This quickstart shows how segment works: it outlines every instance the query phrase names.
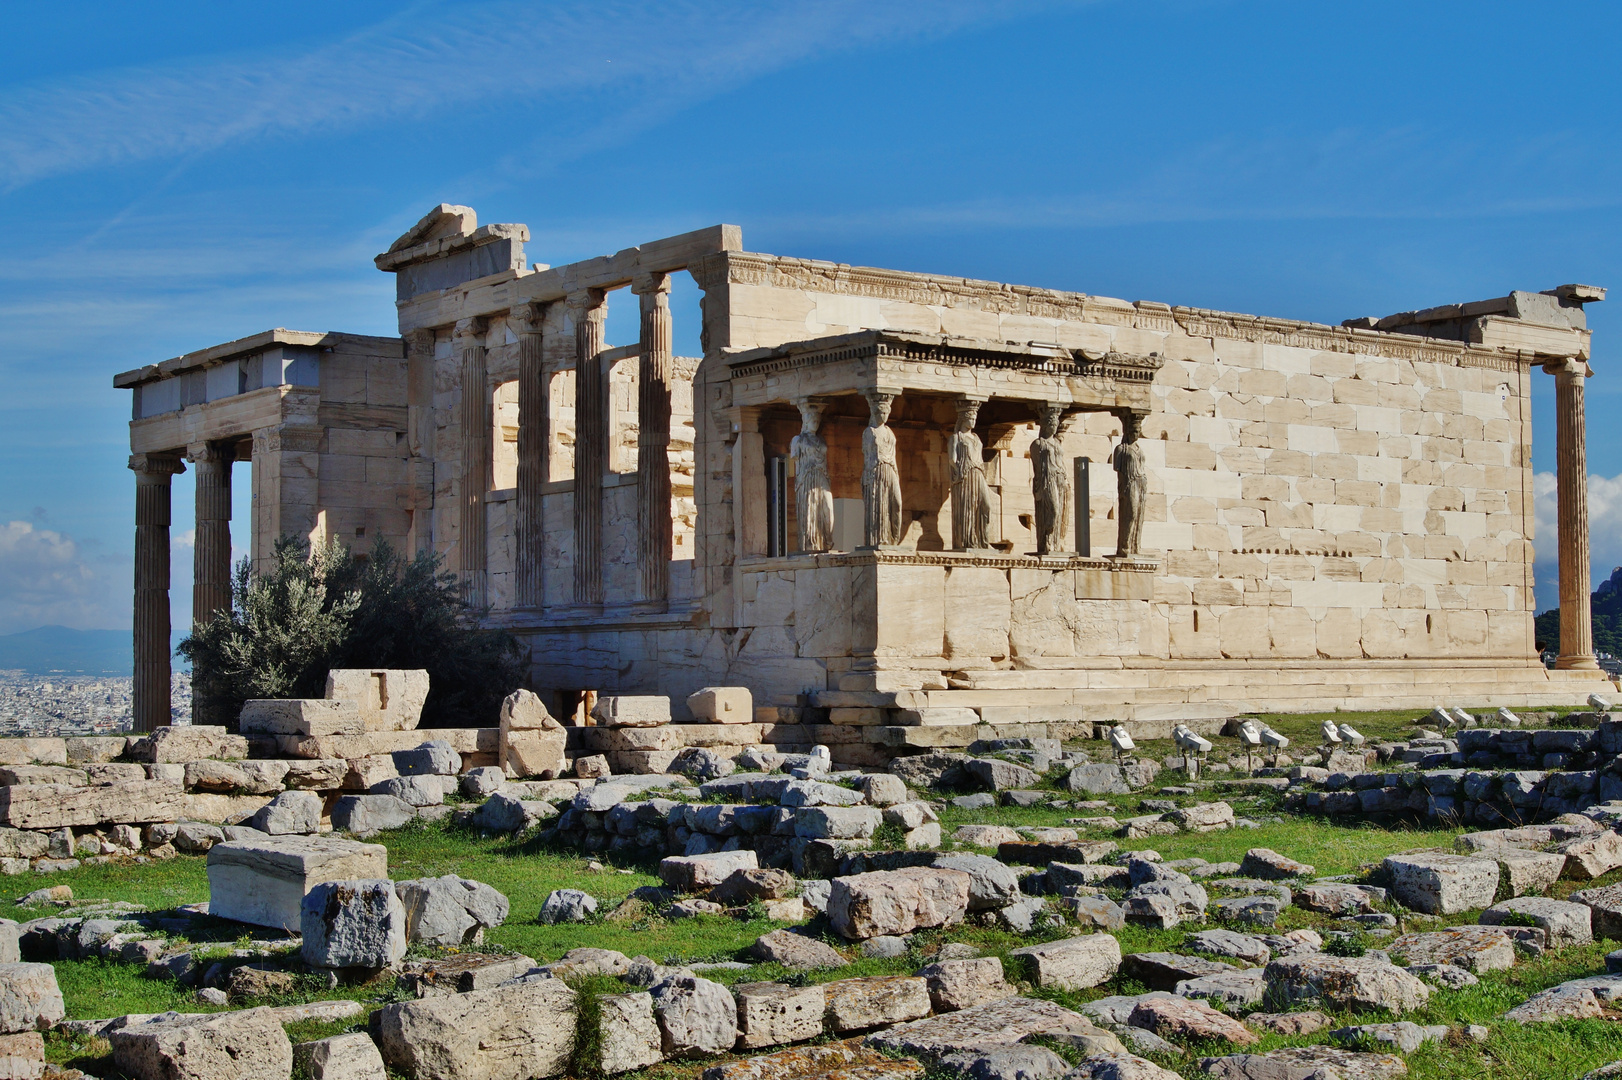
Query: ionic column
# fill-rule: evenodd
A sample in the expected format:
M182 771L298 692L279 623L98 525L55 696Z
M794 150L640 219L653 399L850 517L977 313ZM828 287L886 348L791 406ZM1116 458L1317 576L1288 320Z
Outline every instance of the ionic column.
M129 458L129 468L136 473L136 519L134 573L132 714L136 732L149 732L170 723L170 615L169 604L170 564L171 479L185 468L180 458L137 454Z
M455 336L462 355L461 384L462 489L459 504L460 513L459 532L460 570L466 600L476 609L485 607L487 554L485 497L490 485L491 459L490 446L491 432L490 397L487 382L487 356L483 340L484 320L466 319L456 323Z
M603 478L608 466L609 406L605 372L598 355L604 350L606 308L602 289L589 289L568 297L576 332L575 369L575 462L573 492L574 553L574 602L585 605L601 605L604 596L602 564Z
M1556 377L1556 426L1560 617L1560 648L1555 667L1563 669L1597 669L1592 643L1590 592L1590 560L1586 468L1584 382L1589 370L1585 360L1571 359L1545 366L1544 370Z
M670 384L672 369L672 324L669 304L670 278L664 273L637 276L632 287L640 301L641 325L640 335L637 475L640 590L642 600L660 605L668 604L670 561L672 557L672 493L668 452L671 419Z
M229 610L231 603L231 544L230 521L232 508L231 485L234 447L215 443L204 443L189 448L187 456L195 466L195 513L193 626L207 623L217 611Z
M550 430L549 397L545 380L541 332L542 304L526 303L510 310L507 323L519 340L519 362L516 519L516 567L515 606L522 608L540 608L544 602L544 541L543 486L548 480Z

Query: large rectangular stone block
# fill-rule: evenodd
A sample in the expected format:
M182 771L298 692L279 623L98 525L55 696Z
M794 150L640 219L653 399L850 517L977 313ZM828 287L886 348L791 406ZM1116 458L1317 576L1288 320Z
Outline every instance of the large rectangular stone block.
M245 734L293 735L301 736L354 735L365 733L366 728L359 711L347 702L322 699L251 699L245 702L239 720L239 728Z
M241 922L293 931L299 930L302 898L315 885L329 881L388 878L386 847L329 836L287 836L220 843L208 851L207 868L210 887L210 914Z
M95 786L67 786L52 784L29 784L0 788L0 825L29 829L54 829L66 826L90 826L102 824L132 824L171 821L184 816L184 792L180 784L150 780Z

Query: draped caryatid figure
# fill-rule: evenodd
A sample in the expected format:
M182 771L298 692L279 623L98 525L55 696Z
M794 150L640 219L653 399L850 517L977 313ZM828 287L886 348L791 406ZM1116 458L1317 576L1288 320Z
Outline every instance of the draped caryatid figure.
M957 405L957 423L949 445L952 471L952 511L953 545L956 550L978 550L990 548L990 490L986 479L983 443L974 430L980 402L970 399L960 399Z
M808 400L797 403L802 421L801 431L790 442L790 452L795 468L795 488L800 551L821 552L832 549L834 529L834 505L828 468L828 447L819 430L824 408L821 403Z
M887 426L895 393L872 392L866 395L870 406L869 423L863 434L864 469L863 473L864 543L869 547L898 545L903 533L901 489L895 435Z
M1148 488L1148 472L1143 451L1138 444L1140 417L1129 414L1123 417L1123 440L1113 449L1111 462L1117 476L1118 500L1118 544L1117 557L1132 557L1139 554L1142 526Z
M1060 435L1064 408L1058 405L1046 405L1042 411L1039 437L1031 442L1030 453L1033 469L1033 491L1035 511L1037 554L1043 556L1058 553L1064 549L1065 513L1070 487Z

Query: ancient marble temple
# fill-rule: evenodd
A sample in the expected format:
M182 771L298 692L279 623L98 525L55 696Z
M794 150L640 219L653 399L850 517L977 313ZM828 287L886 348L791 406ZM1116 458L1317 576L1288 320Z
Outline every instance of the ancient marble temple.
M562 267L527 264L523 224L478 225L472 208L440 205L375 261L397 279L399 338L273 330L116 376L132 392L131 461L137 487L136 712L149 725L167 711L169 481L189 465L197 474L196 618L227 602L231 466L252 461L254 559L262 564L277 536L336 537L362 551L377 540L442 554L489 625L507 627L532 647L532 684L565 716L583 691L685 695L715 683L750 687L760 722L827 724L846 762L912 747L963 745L977 733L1064 734L1097 720L1164 721L1263 709L1427 707L1434 702L1569 703L1612 687L1595 667L1588 637L1583 391L1590 348L1583 307L1605 291L1580 284L1333 326L746 252L739 228L721 225ZM1540 664L1533 635L1532 384L1551 374L1557 386L1562 627L1557 671ZM670 285L684 273L702 290L702 358L674 356ZM634 340L608 341L606 310L635 304L641 328Z

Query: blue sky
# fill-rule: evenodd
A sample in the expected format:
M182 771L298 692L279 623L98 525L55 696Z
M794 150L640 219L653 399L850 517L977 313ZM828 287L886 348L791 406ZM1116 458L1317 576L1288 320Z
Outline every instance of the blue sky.
M1529 5L1269 2L831 3L245 3L95 4L13 5L0 46L0 223L10 244L0 274L0 634L50 622L90 628L128 626L133 481L124 466L129 396L110 387L112 373L274 326L393 333L392 280L369 261L435 202L470 203L484 221L528 222L531 261L558 264L719 221L741 224L749 249L1329 322L1572 282L1622 286L1622 147L1614 56L1622 10L1601 5L1555 15ZM1608 418L1621 400L1618 299L1589 308L1597 339L1589 403L1596 579L1622 560L1622 438ZM176 483L176 612L188 612L190 476ZM1537 378L1535 462L1553 470L1551 388ZM1539 606L1554 603L1552 511L1540 502Z

